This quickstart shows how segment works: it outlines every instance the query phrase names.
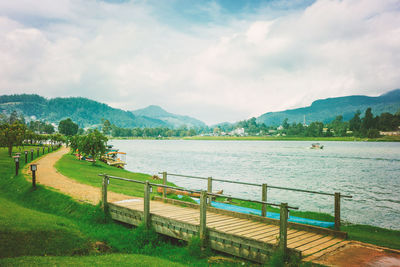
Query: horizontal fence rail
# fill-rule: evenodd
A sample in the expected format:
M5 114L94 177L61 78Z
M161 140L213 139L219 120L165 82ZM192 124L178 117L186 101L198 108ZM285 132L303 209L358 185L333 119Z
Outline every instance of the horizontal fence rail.
M295 191L308 193L325 195L332 196L336 195L334 194L336 193L331 193L316 191L302 189L274 186L268 185L268 188L271 188L283 190ZM213 181L223 182L237 184L253 186L261 187L263 185L261 184L234 181L212 178ZM208 180L208 178L204 177L193 176L177 174L170 173L166 173L167 175L179 177L191 178L203 180ZM341 195L341 197L346 198L352 198L352 196L348 195ZM163 172L159 172L158 174L163 174Z
M305 193L332 196L334 197L334 215L335 219L334 222L334 226L335 230L340 231L340 202L341 198L352 198L352 195L343 195L339 192L332 193L316 191L302 189L274 186L269 185L266 183L262 184L234 181L220 179L216 179L211 177L203 177L163 172L158 173L163 175L163 184L165 185L167 181L167 175L171 176L189 178L203 180L208 180L207 190L210 194L212 190L212 182L214 181L235 184L246 185L250 186L261 187L262 189L261 199L265 202L267 201L267 191L269 188L281 190L285 190ZM262 205L261 216L266 217L267 208L265 203L261 203ZM211 202L211 196L209 196L209 205ZM165 197L165 189L162 196ZM228 196L232 199L233 197Z

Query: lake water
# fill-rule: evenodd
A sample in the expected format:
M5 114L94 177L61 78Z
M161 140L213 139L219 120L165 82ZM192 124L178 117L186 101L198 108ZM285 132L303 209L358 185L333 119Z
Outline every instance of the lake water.
M163 171L173 173L221 179L295 188L333 193L340 192L344 195L352 195L353 199L341 199L342 219L354 223L368 224L393 229L400 229L400 143L346 142L321 142L325 148L321 150L309 149L312 142L304 141L214 141L180 140L114 140L109 143L127 154L127 170L154 175ZM286 202L303 210L322 212L333 214L334 206L334 197L273 189L268 189L268 202ZM253 199L261 200L261 188L241 185L213 182L213 190L223 189L224 193ZM206 189L207 181L169 176L168 180L186 188L197 189Z

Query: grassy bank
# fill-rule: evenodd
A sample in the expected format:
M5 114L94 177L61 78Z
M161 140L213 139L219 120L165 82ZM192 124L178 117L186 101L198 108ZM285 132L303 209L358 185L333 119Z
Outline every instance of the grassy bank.
M106 173L111 175L144 181L152 178L148 175L135 173L109 166L101 162L95 167L91 163L84 161L78 161L74 156L67 154L61 160L57 162L56 166L59 172L82 183L90 184L97 187L101 187L101 179L97 173ZM371 243L377 245L400 249L400 231L390 230L372 226L347 224L342 227L342 230L348 232L350 239ZM134 196L143 196L143 186L138 184L134 184L126 182L114 180L110 182L110 190L116 192ZM299 217L334 222L334 217L330 214L306 211L291 211L291 215ZM232 204L261 210L261 204L236 200L232 200ZM268 207L267 211L280 213L278 208ZM161 183L161 180L153 180L152 183ZM218 201L225 201L225 199L219 198Z
M166 266L208 266L207 258L201 258L190 255L185 243L170 239L159 235L153 231L148 231L138 228L133 229L113 222L106 217L99 207L77 202L69 197L39 184L34 191L29 181L21 174L15 176L14 160L6 155L6 149L0 148L0 265L20 265L24 266L47 265L76 265L86 266L103 262L110 266L119 264L128 259L131 266L153 266L162 264ZM150 255L150 257L131 255L132 253ZM87 169L102 168L88 164ZM101 257L97 256L106 253Z

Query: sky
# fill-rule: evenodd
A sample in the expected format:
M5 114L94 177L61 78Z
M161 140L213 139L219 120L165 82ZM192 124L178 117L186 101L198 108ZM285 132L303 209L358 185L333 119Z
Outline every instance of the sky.
M400 0L330 0L304 1L294 0L198 0L131 0L56 0L0 0L0 94L35 93L48 98L77 96L89 98L125 110L133 110L156 104L173 113L192 116L209 124L247 119L268 112L307 106L317 99L350 95L365 95L376 96L400 87Z

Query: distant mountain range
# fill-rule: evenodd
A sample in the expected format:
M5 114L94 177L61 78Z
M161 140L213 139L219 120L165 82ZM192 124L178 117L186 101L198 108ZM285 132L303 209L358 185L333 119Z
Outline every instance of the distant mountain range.
M92 127L101 124L101 119L107 119L113 124L119 127L133 128L134 127L165 127L174 128L185 124L189 127L198 126L205 126L205 123L193 118L186 116L182 116L169 113L157 106L150 106L147 108L134 111L126 111L119 109L113 108L105 104L85 98L79 97L59 98L47 99L38 95L23 94L19 95L6 95L0 96L0 112L10 113L15 110L23 114L27 119L42 120L49 122L58 124L61 119L70 118L81 127Z
M160 120L168 124L174 128L176 128L185 125L188 127L205 127L206 125L205 123L192 117L173 114L166 111L160 107L155 105L151 105L145 108L132 111L131 112L136 116L146 117Z
M351 119L357 110L361 110L362 116L367 108L371 106L374 115L380 115L381 113L388 112L393 114L400 110L400 89L396 89L380 96L374 97L359 95L331 98L314 101L311 106L277 112L269 112L262 115L257 118L257 123L265 123L267 126L272 125L280 125L286 117L289 123L296 122L303 122L305 116L307 124L316 121L327 123L331 122L337 115L343 115L343 119L346 121Z
M102 119L107 119L113 124L119 127L131 128L136 127L160 127L177 128L184 125L188 127L206 127L205 123L192 117L173 114L166 111L160 107L152 105L145 108L131 111L126 111L111 107L105 104L85 98L77 97L47 99L41 96L33 94L22 94L18 95L6 95L0 96L0 112L10 113L15 110L23 114L27 119L42 120L49 122L58 124L60 120L64 119L69 117L81 127L91 127L100 125ZM257 118L257 123L264 123L268 126L273 125L280 125L286 117L290 123L295 122L303 122L304 115L308 124L314 121L320 121L326 123L331 122L337 115L343 115L344 120L349 120L353 117L355 112L359 109L363 114L367 108L371 107L374 114L379 115L384 112L389 112L393 114L400 110L400 89L397 89L377 97L372 97L359 95L331 98L313 101L312 106L276 112L269 112L262 115Z

